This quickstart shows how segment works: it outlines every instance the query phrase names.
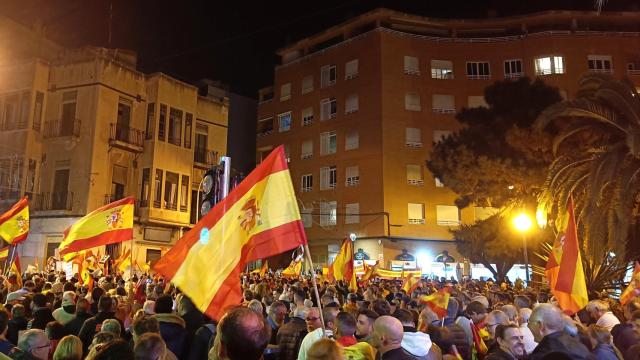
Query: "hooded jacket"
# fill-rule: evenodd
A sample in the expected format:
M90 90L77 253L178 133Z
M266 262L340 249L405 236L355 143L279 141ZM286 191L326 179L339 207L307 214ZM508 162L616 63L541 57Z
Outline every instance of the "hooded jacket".
M171 313L160 313L153 316L159 321L160 332L161 336L165 342L168 349L176 355L179 359L183 358L184 347L186 335L187 334L185 321L178 315Z
M431 349L432 343L428 334L416 331L415 328L409 327L404 327L404 335L401 343L401 347L406 351L410 353L414 356L420 358L425 358Z
M107 319L116 319L114 312L98 312L95 316L90 318L85 321L80 331L78 336L83 344L83 353L86 355L88 352L88 347L92 342L93 338L95 334L101 331L101 326L103 321ZM121 334L124 333L124 327L118 319L121 327Z

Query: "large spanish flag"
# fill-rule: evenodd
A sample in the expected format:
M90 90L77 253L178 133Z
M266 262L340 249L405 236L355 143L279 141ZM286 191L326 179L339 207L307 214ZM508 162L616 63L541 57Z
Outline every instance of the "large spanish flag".
M345 238L342 244L340 250L335 259L329 268L329 272L328 276L331 281L336 281L341 280L348 284L350 290L355 291L357 290L357 283L354 268L354 264L353 241L348 238Z
M413 272L409 272L405 278L403 280L402 290L406 290L405 291L409 296L412 294L415 289L417 289L421 282L421 278L420 276L416 276Z
M294 259L287 268L286 268L282 271L281 275L285 277L296 278L300 276L302 269L302 261L297 261Z
M203 312L215 319L219 319L229 307L240 304L242 299L240 280L240 275L247 262L263 259L295 248L307 242L287 164L283 146L279 146L224 199L217 204L155 264L154 269L168 279L190 297L194 304Z
M573 315L588 304L588 296L582 262L579 247L577 233L577 228L575 220L573 200L570 195L568 206L568 220L567 227L563 235L555 242L553 250L549 257L545 272L549 282L551 291L556 298L559 306L567 315Z
M10 209L5 213L0 216L0 235L8 244L16 244L23 241L27 238L29 229L29 210L27 198L24 198L19 201Z
M133 235L134 198L128 197L123 199L113 202L95 210L83 217L64 231L64 237L59 247L60 253L62 255L105 245L131 240Z

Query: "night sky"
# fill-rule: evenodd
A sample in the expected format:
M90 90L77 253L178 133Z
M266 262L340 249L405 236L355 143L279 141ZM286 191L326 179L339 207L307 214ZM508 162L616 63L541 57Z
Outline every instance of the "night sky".
M275 50L370 10L381 7L432 17L453 18L471 18L486 17L490 11L498 16L518 14L553 9L594 10L594 5L592 0L558 0L552 1L530 0L492 0L340 1L232 1L180 2L176 1L92 0L0 0L0 12L28 25L39 19L45 24L47 37L68 47L88 45L124 48L138 51L138 69L146 73L161 71L179 79L190 82L203 78L219 80L230 86L232 91L251 97L257 97L257 89L272 84L274 66L277 61ZM638 0L608 0L603 11L639 10ZM112 41L108 43L110 8L112 8Z

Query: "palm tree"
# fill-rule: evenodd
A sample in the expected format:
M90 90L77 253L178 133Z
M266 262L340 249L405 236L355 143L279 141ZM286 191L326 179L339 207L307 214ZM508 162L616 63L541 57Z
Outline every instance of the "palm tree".
M576 207L576 217L583 240L583 251L586 257L595 261L613 249L618 256L624 256L631 228L636 223L638 208L638 198L640 187L640 97L634 85L629 80L615 80L609 76L601 74L588 74L580 80L580 89L575 99L552 105L541 114L535 123L538 129L550 129L557 134L552 147L555 158L550 167L540 200L540 208L554 215L557 228L564 228L567 201L570 195L574 196Z

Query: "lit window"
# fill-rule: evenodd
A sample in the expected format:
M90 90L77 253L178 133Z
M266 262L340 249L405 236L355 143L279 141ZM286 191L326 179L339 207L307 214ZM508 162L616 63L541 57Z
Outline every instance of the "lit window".
M405 95L405 108L406 110L415 111L421 111L420 95L418 93L412 92L407 92Z
M279 128L279 132L285 132L290 130L291 128L291 111L284 113L278 115Z
M456 226L460 225L460 212L458 207L456 206L441 205L437 205L436 209L437 217L437 224L443 226Z
M321 100L320 106L321 108L321 121L324 121L330 119L335 118L337 113L337 103L335 98L331 98L329 99L325 99Z
M407 180L408 185L419 186L425 185L424 184L422 168L420 165L408 164L406 172Z
M335 226L337 217L337 201L332 201L330 202L320 202L320 226Z
M455 113L455 98L453 95L433 94L432 97L432 111L438 113L443 113L448 114Z
M408 224L425 224L425 213L424 204L420 203L408 203Z
M404 73L408 75L414 75L419 76L420 74L419 61L417 57L409 56L404 56Z
M405 131L405 145L408 147L417 148L421 148L422 146L421 133L421 129L417 128L406 128Z
M345 64L345 80L355 79L358 75L358 59L355 59L350 61Z
M329 166L320 168L320 190L324 190L335 189L337 182L337 170L336 166Z
M349 187L352 186L357 186L359 183L359 167L357 166L350 166L346 168L346 176L345 186Z
M454 79L453 68L453 62L448 60L431 60L431 75L432 79Z
M564 69L563 58L560 56L556 56L550 57L541 57L535 59L535 67L536 75L560 74L564 73Z

